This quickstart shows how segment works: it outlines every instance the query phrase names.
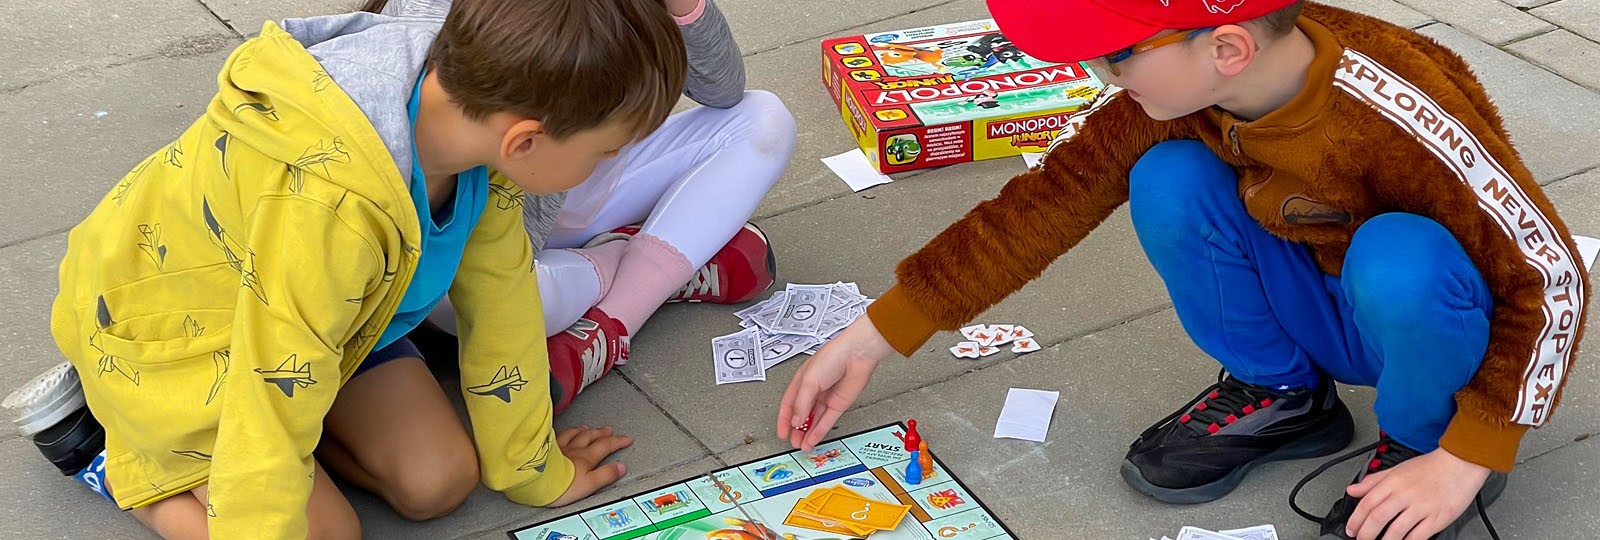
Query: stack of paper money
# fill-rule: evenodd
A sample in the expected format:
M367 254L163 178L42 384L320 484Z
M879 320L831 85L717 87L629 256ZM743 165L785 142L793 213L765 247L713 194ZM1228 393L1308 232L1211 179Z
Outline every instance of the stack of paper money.
M1180 530L1177 540L1279 540L1274 525L1267 524L1243 529L1227 530L1216 532L1197 527L1187 526ZM1163 535L1162 540L1173 540Z
M790 284L767 299L735 313L741 320L743 331L712 339L717 384L723 384L763 380L767 369L800 354L811 354L866 312L870 299L861 294L855 283L841 282L829 285Z

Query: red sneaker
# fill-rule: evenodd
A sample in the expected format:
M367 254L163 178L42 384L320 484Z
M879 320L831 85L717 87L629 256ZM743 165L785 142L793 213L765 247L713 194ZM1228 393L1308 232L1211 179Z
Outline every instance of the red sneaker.
M735 304L748 301L766 290L774 283L776 275L775 254L764 232L753 223L746 223L722 249L694 274L685 286L668 298L667 302L700 302L722 304ZM640 226L628 225L598 236L584 247L589 247L621 237L631 237L641 230Z
M626 329L622 323L596 308L591 308L568 329L546 339L553 385L552 401L557 415L563 412L581 391L619 365L625 364L629 353L629 347Z

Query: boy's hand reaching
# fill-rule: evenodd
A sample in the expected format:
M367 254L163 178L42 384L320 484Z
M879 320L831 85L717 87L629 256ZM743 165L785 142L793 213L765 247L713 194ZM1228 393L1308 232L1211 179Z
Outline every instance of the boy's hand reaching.
M626 467L622 462L600 465L610 455L632 444L631 437L614 435L610 427L594 428L581 426L557 432L557 442L562 454L572 461L576 472L572 484L563 495L548 506L555 507L565 506L583 499L620 479L626 472Z
M1366 476L1361 482L1348 487L1348 495L1362 499L1346 524L1346 534L1358 540L1379 540L1386 524L1390 526L1381 540L1426 540L1449 525L1469 507L1490 473L1490 469L1462 460L1441 448L1403 462L1390 469Z
M859 396L881 360L894 353L894 348L882 337L868 316L863 316L850 325L836 338L825 345L796 372L781 401L777 422L777 435L788 440L793 446L808 452L827 435L832 426ZM811 418L811 426L805 430L799 429Z

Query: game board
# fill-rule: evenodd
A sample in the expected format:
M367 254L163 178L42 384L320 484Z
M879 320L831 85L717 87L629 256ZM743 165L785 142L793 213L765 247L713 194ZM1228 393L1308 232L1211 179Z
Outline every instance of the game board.
M917 485L907 485L904 475L909 456L897 434L904 434L904 425L895 423L819 444L812 453L792 452L765 457L713 472L719 480L732 486L732 498L717 488L706 474L557 518L507 532L515 540L762 540L759 529L744 525L744 514L733 504L735 499L753 519L764 524L784 540L822 540L855 537L785 524L799 501L813 491L842 485L869 498L909 505L911 510L894 529L869 535L872 540L1014 540L1015 535L937 459L938 447L934 441L934 474Z

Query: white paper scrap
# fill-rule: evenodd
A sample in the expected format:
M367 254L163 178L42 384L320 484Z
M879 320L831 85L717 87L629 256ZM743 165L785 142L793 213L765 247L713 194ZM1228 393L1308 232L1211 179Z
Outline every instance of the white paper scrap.
M1029 170L1038 167L1042 162L1046 154L1043 152L1022 152L1020 155Z
M861 150L857 148L840 154L822 159L823 163L856 192L875 186L892 182L891 178L881 173L875 169Z
M1010 438L1043 442L1047 434L1055 406L1059 397L1059 392L1016 388L1011 388L998 419L994 435L995 438Z
M1596 255L1600 253L1600 239L1574 235L1573 238L1578 248L1580 257L1584 264L1586 271L1592 270L1596 260Z

